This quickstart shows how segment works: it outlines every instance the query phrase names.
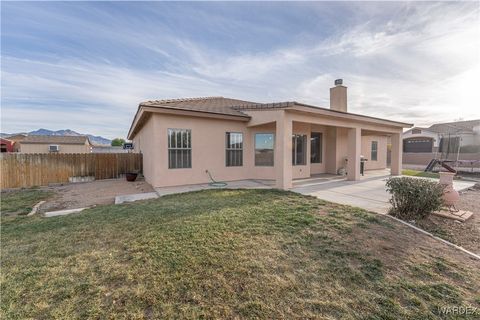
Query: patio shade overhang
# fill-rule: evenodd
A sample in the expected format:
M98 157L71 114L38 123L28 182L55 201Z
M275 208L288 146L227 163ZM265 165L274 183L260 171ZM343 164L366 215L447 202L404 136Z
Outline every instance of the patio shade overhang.
M285 112L285 115L293 121L347 128L358 127L363 129L381 133L397 133L403 131L404 128L411 128L413 124L379 118L352 113L333 110L326 108L308 105L296 102L284 102L282 103L270 104L272 107L258 108L260 107L248 108L242 108L242 111L252 116L252 121L249 122L248 126L258 126L275 120L275 116L266 114L261 116L263 112L268 111Z

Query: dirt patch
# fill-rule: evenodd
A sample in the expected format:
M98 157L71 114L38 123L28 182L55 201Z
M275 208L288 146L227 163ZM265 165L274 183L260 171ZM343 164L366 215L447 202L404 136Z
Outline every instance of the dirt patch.
M475 187L460 193L460 199L456 207L461 210L465 210L473 212L472 217L463 223L453 220L439 217L431 215L425 219L416 222L415 224L421 228L449 241L475 253L480 254L480 187Z
M402 224L399 222L391 220L386 217L381 217L378 219L395 227L387 228L381 224L372 224L367 228L368 232L362 232L362 228L354 228L352 234L353 241L361 245L363 250L375 256L393 271L398 269L404 261L410 261L416 264L426 261L435 256L448 261L459 262L466 267L476 269L480 266L479 261L463 252Z
M128 182L123 179L113 179L109 180L101 180L83 183L74 183L57 186L47 187L43 189L52 191L56 194L40 207L40 212L87 207L97 205L113 204L115 196L151 192L155 191L148 183L142 180L133 182Z
M370 215L351 207L338 205L329 203L329 207L333 208L335 212L345 211L354 217L343 214L332 216L332 210L323 210L319 214L321 223L327 226L329 237L339 243L344 242L348 243L353 252L366 252L378 259L388 268L393 276L403 268L403 264L408 261L414 265L429 261L434 256L444 261L448 261L453 264L458 263L471 270L477 270L480 266L480 261L455 248L449 246L435 239L409 227L384 215Z

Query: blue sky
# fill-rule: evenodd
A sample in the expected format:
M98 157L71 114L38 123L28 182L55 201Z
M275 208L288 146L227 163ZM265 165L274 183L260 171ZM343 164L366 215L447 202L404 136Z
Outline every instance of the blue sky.
M358 2L253 3L249 2L162 3L155 2L1 2L1 90L2 132L27 131L41 127L58 130L68 128L85 133L99 134L108 137L125 137L139 102L151 99L204 96L223 96L261 102L294 100L328 107L329 90L335 78L342 78L349 89L349 111L422 125L443 121L480 118L480 2L439 3L393 2L362 3Z

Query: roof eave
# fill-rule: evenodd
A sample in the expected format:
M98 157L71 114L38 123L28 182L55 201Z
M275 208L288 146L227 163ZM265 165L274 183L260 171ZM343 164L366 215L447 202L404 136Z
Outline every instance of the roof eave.
M403 128L412 128L414 124L400 122L376 117L359 114L334 110L328 108L315 106L297 102L295 101L293 107L286 107L290 109L296 108L294 107L297 106L305 107L320 111L326 112L330 112L336 114L364 118L374 120L378 120L380 121L389 123L396 126L400 126Z
M135 130L137 127L139 122L139 118L138 118L140 111L151 113L156 113L154 112L162 113L162 110L167 110L171 112L176 112L184 114L187 113L192 116L210 115L232 120L233 119L237 119L241 121L248 121L251 117L248 115L242 115L230 114L218 112L199 110L184 109L174 108L166 106L161 106L147 105L140 103L138 108L133 120L128 134L126 139L132 140L136 134ZM148 110L145 108L149 108Z

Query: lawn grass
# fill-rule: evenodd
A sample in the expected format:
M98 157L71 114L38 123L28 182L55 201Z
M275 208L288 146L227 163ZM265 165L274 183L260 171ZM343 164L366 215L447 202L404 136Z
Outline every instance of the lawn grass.
M361 209L327 203L314 198L277 190L207 190L122 205L101 206L72 215L52 218L30 217L2 217L1 319L149 318L154 319L244 318L275 319L281 318L408 319L430 319L443 318L439 311L442 306L480 306L478 264L470 259L460 262L433 250L426 250L427 244L409 248L407 239L421 236L387 218L369 213Z
M1 192L1 199L0 203L2 215L5 214L27 214L31 211L33 206L39 202L47 199L53 195L53 192L51 191L42 190L37 188L32 188L28 189L15 190L6 192Z
M429 178L434 178L439 179L439 174L436 172L429 172L413 170L408 169L404 169L403 171L402 169L402 174L406 176L424 177Z

